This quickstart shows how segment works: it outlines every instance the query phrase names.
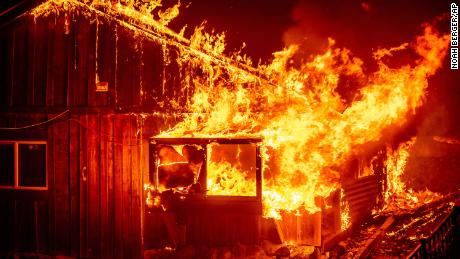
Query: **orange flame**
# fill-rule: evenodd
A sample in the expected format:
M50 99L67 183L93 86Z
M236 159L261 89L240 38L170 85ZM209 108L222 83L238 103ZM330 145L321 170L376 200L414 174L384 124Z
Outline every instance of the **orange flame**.
M292 46L274 54L274 60L268 65L259 66L258 73L268 80L262 80L250 74L228 68L225 72L219 67L215 68L202 63L206 68L206 76L193 80L195 93L189 104L189 109L192 113L185 116L183 121L160 135L177 137L190 136L210 137L221 136L263 136L264 174L264 212L266 216L279 218L279 210L293 211L302 206L308 211L313 213L320 209L314 201L316 196L327 196L339 186L340 173L336 169L350 157L359 145L381 139L383 130L391 126L396 127L403 125L407 116L413 113L422 104L427 86L427 77L433 74L440 66L447 49L448 35L440 36L431 26L426 26L424 35L418 37L412 47L419 56L415 66L408 65L398 68L391 68L382 61L382 57L409 46L404 44L394 49L378 51L376 55L379 71L368 75L363 72L363 61L353 57L348 50L334 48L332 39L330 48L323 54L317 56L298 67L291 65L297 46ZM347 105L337 91L340 75L352 76L361 82L358 96L351 104Z
M387 212L395 213L413 209L425 204L429 203L441 197L441 195L432 192L428 190L424 191L419 191L417 192L407 187L401 178L404 172L410 153L410 149L417 139L415 137L405 143L401 143L397 149L393 150L388 145L387 150L387 159L385 163L387 174L387 189L384 195L384 206L382 211Z

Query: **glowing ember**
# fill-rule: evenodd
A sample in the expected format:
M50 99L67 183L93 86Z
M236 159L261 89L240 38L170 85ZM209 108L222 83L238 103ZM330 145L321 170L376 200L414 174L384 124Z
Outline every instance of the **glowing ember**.
M341 230L345 230L349 228L351 224L350 210L348 201L344 200L343 199L343 203L341 207ZM344 195L344 192L342 188L341 190L341 197L345 196Z

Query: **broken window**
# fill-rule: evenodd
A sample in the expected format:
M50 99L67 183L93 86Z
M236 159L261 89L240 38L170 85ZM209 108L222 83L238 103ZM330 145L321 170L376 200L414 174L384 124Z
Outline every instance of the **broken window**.
M209 196L237 196L260 197L261 191L261 170L259 148L260 139L224 139L188 138L159 138L152 141L152 154L154 169L151 175L152 188L160 192L168 190L178 191L185 194L198 193L205 194Z
M203 147L196 145L159 145L157 148L158 163L157 167L158 177L158 182L161 188L167 189L176 188L185 188L197 183L203 166L205 157Z
M245 196L256 196L256 144L208 144L207 177L207 190L208 195Z

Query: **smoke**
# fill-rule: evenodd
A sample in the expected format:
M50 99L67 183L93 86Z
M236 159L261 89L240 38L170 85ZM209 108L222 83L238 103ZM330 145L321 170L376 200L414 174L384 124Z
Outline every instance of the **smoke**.
M328 46L328 38L330 37L336 40L337 46L348 48L356 55L366 61L371 60L372 51L376 49L396 46L402 42L408 42L421 32L420 25L424 22L431 21L436 17L448 11L449 6L439 1L424 1L422 5L416 0L401 1L389 0L385 1L331 0L316 1L310 0L300 0L293 10L291 16L296 24L284 32L283 41L286 46L295 44L300 46L300 50L306 56L319 53Z

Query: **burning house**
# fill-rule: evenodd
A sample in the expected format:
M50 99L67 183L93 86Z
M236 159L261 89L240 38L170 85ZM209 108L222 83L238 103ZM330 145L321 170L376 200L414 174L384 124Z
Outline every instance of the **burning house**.
M0 95L1 100L0 124L0 255L28 257L61 255L80 258L112 258L173 257L185 247L193 247L193 257L217 256L262 257L287 256L300 246L310 254L328 254L358 226L372 217L387 215L400 206L410 210L442 199L440 194L407 190L401 177L415 139L400 133L424 100L429 78L440 68L448 46L448 36L439 33L433 25L425 25L422 33L412 43L375 51L374 55L378 68L372 74L365 71L362 61L345 49L335 47L332 38L326 51L301 63L293 61L298 49L292 46L275 53L272 63L256 66L245 56L238 53L226 57L224 35L210 35L201 27L196 28L191 38L173 31L166 26L178 13L179 4L162 10L159 2L50 0L41 2L21 1L3 13L0 28ZM399 51L409 51L413 60L412 64L394 68L384 61ZM338 88L343 79L356 85L353 98L341 97ZM452 215L445 231L451 234L455 221ZM226 247L226 252L215 252L214 247ZM382 225L391 225L393 218Z

